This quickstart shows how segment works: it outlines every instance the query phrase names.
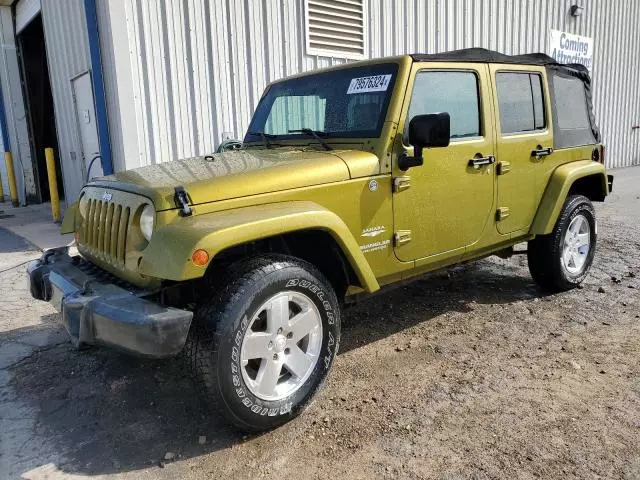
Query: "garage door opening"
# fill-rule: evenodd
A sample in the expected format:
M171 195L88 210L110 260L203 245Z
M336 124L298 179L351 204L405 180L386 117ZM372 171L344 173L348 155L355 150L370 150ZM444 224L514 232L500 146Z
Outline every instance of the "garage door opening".
M39 14L17 35L22 80L27 112L30 138L32 161L36 186L37 202L44 202L49 201L50 197L44 149L49 147L54 148L58 189L61 198L64 198L64 189L58 147L53 99L50 82L45 44L45 39L41 15Z

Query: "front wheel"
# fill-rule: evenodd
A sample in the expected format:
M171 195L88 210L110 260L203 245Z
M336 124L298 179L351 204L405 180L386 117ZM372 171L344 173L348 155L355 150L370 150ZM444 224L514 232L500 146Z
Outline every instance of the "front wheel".
M244 431L262 431L283 424L301 412L322 384L337 352L340 336L340 307L332 287L322 274L310 264L295 258L279 255L269 255L243 261L231 267L225 272L228 276L226 286L215 292L197 309L194 322L192 355L197 372L206 387L207 393L230 422Z
M589 199L581 195L571 195L567 199L551 234L538 236L528 243L528 262L530 271L535 281L546 290L554 292L565 291L578 286L587 275L594 258L597 237L595 211Z

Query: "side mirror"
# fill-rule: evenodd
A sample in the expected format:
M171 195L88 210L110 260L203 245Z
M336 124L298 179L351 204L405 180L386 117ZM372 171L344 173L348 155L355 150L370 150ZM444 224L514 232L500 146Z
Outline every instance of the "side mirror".
M450 142L450 115L446 112L413 116L409 125L409 142L414 148L414 156L410 157L404 153L399 159L399 168L403 171L415 166L419 166L423 164L423 159L422 154L423 148L435 148L448 146Z

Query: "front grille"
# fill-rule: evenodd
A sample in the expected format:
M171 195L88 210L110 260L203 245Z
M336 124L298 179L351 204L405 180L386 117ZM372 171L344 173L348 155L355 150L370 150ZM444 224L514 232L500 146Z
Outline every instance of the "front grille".
M125 259L127 232L129 223L130 209L114 202L94 199L89 199L87 209L87 215L84 222L82 243L96 252L124 264Z
M91 279L104 284L114 284L126 290L135 295L150 292L121 278L116 276L92 263L81 256L74 256L72 259L74 265L85 274L91 277Z

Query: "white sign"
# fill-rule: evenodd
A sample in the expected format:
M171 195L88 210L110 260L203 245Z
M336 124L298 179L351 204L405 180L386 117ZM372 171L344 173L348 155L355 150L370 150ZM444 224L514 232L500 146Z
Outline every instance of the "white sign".
M386 91L390 82L392 76L390 73L386 75L378 75L365 77L353 78L350 83L347 94L352 94L370 92Z
M549 50L549 55L555 59L559 63L576 63L584 65L590 72L592 68L593 52L593 39L591 38L551 29L550 31Z

